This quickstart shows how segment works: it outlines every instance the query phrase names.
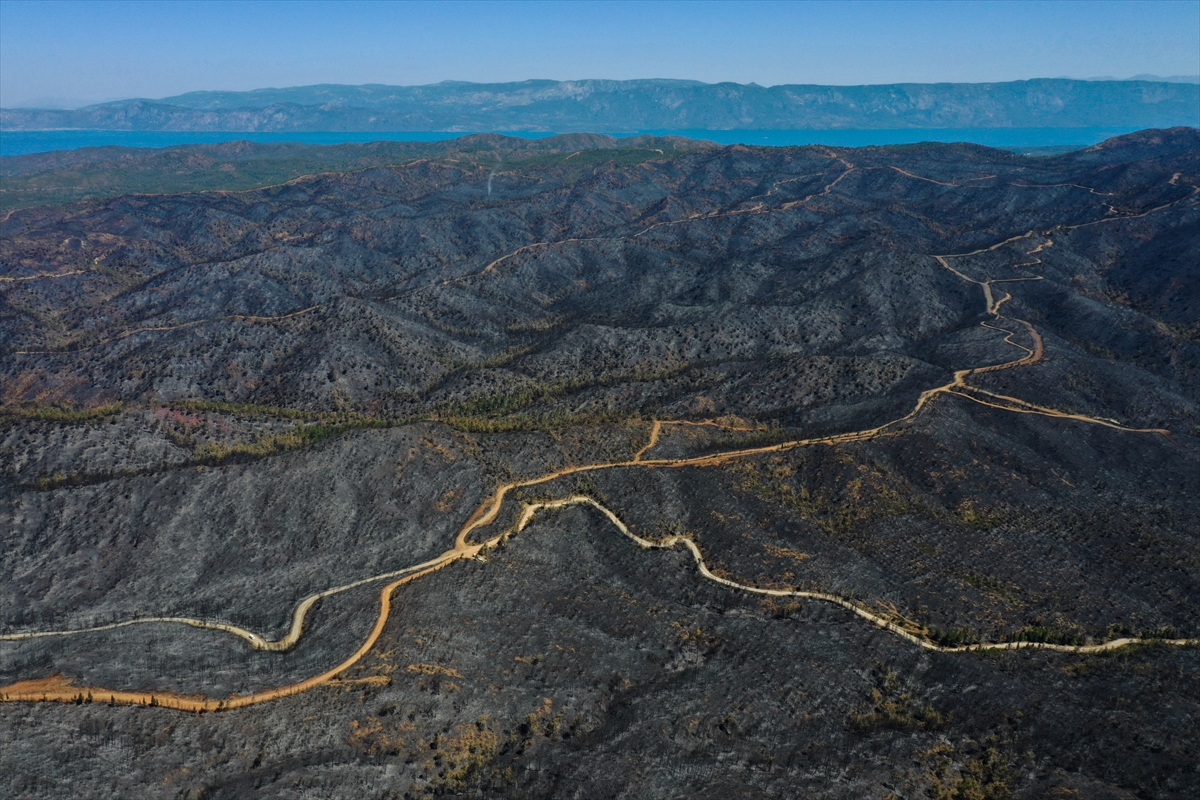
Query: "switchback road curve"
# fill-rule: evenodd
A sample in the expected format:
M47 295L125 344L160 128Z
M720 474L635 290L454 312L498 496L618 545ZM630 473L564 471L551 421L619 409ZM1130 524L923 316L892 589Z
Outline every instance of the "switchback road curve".
M871 429L676 459L645 458L658 444L663 425L711 425L746 431L714 421L697 422L657 420L652 423L648 442L628 460L573 466L501 486L475 510L457 534L453 547L435 558L413 566L334 587L306 597L296 606L288 634L275 641L229 623L181 617L150 617L88 629L0 634L0 642L101 632L136 624L180 624L223 631L245 639L258 650L286 651L300 639L307 614L317 600L373 582L389 581L381 590L379 610L372 631L356 651L332 669L302 681L249 694L218 698L162 692L127 691L74 685L69 678L59 675L19 682L0 688L0 702L92 702L163 707L192 712L229 710L267 702L333 682L373 648L389 618L394 590L466 558L475 558L508 537L523 531L538 512L571 506L592 507L642 549L666 549L682 546L690 552L702 577L734 590L773 597L789 597L836 604L887 632L924 649L944 653L1032 648L1082 654L1113 650L1146 640L1124 638L1088 645L1067 645L1030 642L993 642L959 646L941 645L929 639L921 626L898 615L881 615L861 604L831 593L756 587L716 575L707 566L700 548L690 537L674 536L658 541L637 537L617 515L593 498L578 494L557 500L524 504L516 526L476 543L471 534L494 523L511 490L548 483L564 476L617 468L666 469L715 466L758 455L817 445L832 445L867 440L914 418L939 395L948 394L1005 411L1073 420L1137 434L1169 435L1167 430L1126 427L1115 420L1068 413L974 387L966 381L973 374L1030 366L1044 358L1044 342L1030 322L1001 315L1001 308L1012 296L996 297L993 284L1042 279L1038 276L1016 279L973 279L954 267L950 261L988 252L1034 236L1032 231L968 253L931 256L945 269L982 289L987 317L982 326L1005 333L1004 342L1025 353L1015 360L954 371L951 382L923 391L909 413ZM1138 215L1112 216L1072 228L1144 216L1196 197L1199 186L1189 196ZM768 213L760 205L741 211L702 215L677 222L740 213ZM488 273L508 257L543 243L523 247L488 264L476 277ZM817 194L826 194L856 167L838 158L848 168ZM1199 644L1200 639L1154 639L1158 643L1180 646ZM1006 322L1023 329L1029 345L1016 342L1017 332L1004 326ZM1035 255L1053 244L1049 239L1026 255ZM813 196L786 205L807 202Z

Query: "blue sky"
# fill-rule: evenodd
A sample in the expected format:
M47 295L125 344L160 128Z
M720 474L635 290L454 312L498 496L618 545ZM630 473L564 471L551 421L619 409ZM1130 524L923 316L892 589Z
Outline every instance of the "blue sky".
M35 2L0 0L0 106L74 104L132 97L161 97L200 89L245 89L325 83L425 84L446 80L487 81L656 77L735 82L844 84L955 81L978 82L1030 78L1197 74L1200 70L1200 0L1129 0L965 2L459 2L116 2Z

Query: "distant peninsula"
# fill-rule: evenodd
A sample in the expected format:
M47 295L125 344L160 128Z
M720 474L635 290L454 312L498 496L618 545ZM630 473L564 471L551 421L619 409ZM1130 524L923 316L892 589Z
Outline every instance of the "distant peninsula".
M539 80L490 84L447 82L424 86L326 85L247 91L203 91L155 100L135 99L98 104L72 110L0 109L0 130L98 129L102 130L292 132L319 131L486 131L623 132L665 130L799 130L1130 126L1135 127L1200 126L1200 84L1165 81L1038 79L995 83L900 84L855 86L715 84L678 80Z

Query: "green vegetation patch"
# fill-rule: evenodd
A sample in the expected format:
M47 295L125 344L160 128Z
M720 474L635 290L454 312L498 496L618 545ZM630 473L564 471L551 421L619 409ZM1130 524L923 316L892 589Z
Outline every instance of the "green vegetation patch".
M946 717L930 704L920 704L914 696L912 687L902 680L898 674L885 664L877 663L872 672L874 686L870 689L868 702L851 711L848 720L850 727L859 731L894 730L906 731L919 730L939 730L947 721Z
M590 389L630 383L655 383L673 379L692 367L685 363L674 367L654 372L623 373L609 372L594 376L577 376L553 382L531 381L520 387L507 392L482 394L460 401L443 404L436 414L436 418L454 425L470 425L478 432L493 432L501 430L523 430L562 426L564 420L573 420L570 424L598 424L625 421L639 417L635 411L617 411L595 414L575 414L561 410L538 412L531 410L536 406ZM481 362L473 362L469 368L492 368L505 365L531 351L531 346L506 351Z
M1005 800L1012 796L1012 782L1014 778L1014 758L1011 752L1011 744L999 734L992 734L982 742L967 741L956 743L940 743L920 753L921 771L909 775L910 785L923 785L925 789L923 796L936 800Z
M1085 643L1086 639L1082 631L1075 629L1065 630L1043 625L1029 625L1005 637L1007 641L1039 643L1058 645L1077 646Z
M809 455L800 453L776 456L760 461L748 461L732 466L733 471L741 477L741 488L767 501L793 509L803 518L817 525L830 534L845 536L853 532L856 527L878 518L916 513L938 516L935 510L915 499L919 496L900 475L881 465L859 462L854 454L843 450L833 454L834 464L828 465L841 474L844 480L828 483L838 488L829 493L808 487L803 479Z
M186 411L201 412L210 412L252 418L315 419L330 416L325 412L311 412L303 410L246 403L233 403L197 400L170 401L164 404L168 407Z
M78 423L118 415L128 407L125 403L112 403L90 408L80 409L58 404L41 406L27 405L0 407L0 425L20 421L43 421L65 423Z
M476 416L460 414L437 415L434 419L460 431L472 433L500 433L561 430L568 427L621 424L638 417L619 410L593 413L572 413L561 409L546 413L526 413L495 417Z
M304 448L353 430L359 429L396 427L408 424L416 420L396 420L361 417L334 424L306 424L283 432L261 434L251 442L209 442L199 445L193 453L193 462L208 465L215 465L240 457L261 458Z

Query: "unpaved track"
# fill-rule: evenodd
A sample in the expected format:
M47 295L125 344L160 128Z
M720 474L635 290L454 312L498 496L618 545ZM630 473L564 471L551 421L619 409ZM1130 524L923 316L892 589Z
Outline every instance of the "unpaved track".
M26 276L14 277L0 276L0 283L12 283L36 280L61 278L75 275L86 274L88 270L74 270L72 271L53 273L42 273Z
M576 237L558 240L531 243L520 247L493 260L479 271L421 286L376 300L381 302L406 298L434 288L450 286L493 273L500 264L523 253L554 246L605 241L620 241L637 238L663 227L686 224L698 221L746 215L762 215L790 209L808 202L816 197L828 195L843 178L856 168L831 152L829 157L842 163L847 168L820 191L799 200L786 203L777 208L770 208L760 203L749 208L695 214L681 219L662 221L628 234ZM159 326L148 326L132 329L83 347L48 350L14 350L13 355L53 355L85 352L142 333L169 332L213 322L240 321L271 323L306 314L329 304L322 303L304 309L275 316L241 315L229 315L191 320L173 325ZM79 272L39 275L17 278L0 278L0 282L8 282L57 277L84 273ZM298 182L312 176L303 176L278 185L283 186ZM426 161L422 159L402 166L410 166Z
M674 536L658 541L644 539L631 532L615 513L588 496L574 495L565 499L525 505L521 518L515 529L518 533L525 528L536 512L576 505L590 505L607 517L621 533L636 543L643 549L669 549L681 544L689 550L702 576L715 582L741 591L773 597L789 597L818 600L836 604L918 646L936 652L957 652L986 650L1041 649L1075 653L1097 653L1115 649L1144 640L1123 638L1093 645L1065 645L1036 642L1004 642L959 646L942 646L912 632L921 632L921 627L905 620L898 623L837 595L821 592L759 588L724 578L709 571L699 548L691 538ZM1195 640L1182 639L1156 640L1177 645L1192 644Z
M276 642L229 623L177 617L147 618L82 630L16 633L0 636L0 641L75 635L146 623L179 623L201 628L221 630L243 638L259 650L286 651L300 639L306 614L317 600L362 585L392 578L381 590L379 611L372 631L356 651L332 669L299 682L246 695L236 695L221 699L162 692L132 692L93 687L77 687L61 675L15 683L0 689L0 702L94 702L165 707L187 711L215 711L239 708L294 695L332 682L373 648L390 615L392 594L398 588L465 558L474 558L508 537L522 531L538 512L582 504L598 510L625 536L644 549L669 549L682 544L691 554L702 577L736 590L775 597L791 597L832 603L923 649L945 653L1036 648L1073 653L1096 653L1115 649L1146 640L1123 638L1090 645L1063 645L1033 642L994 642L954 647L937 644L926 637L922 627L897 615L885 617L859 604L830 593L753 587L716 575L707 567L697 543L681 535L654 542L637 536L611 511L589 496L575 495L559 500L525 504L515 527L476 544L470 534L495 522L509 492L585 472L623 468L657 469L717 466L744 458L819 444L831 445L866 440L915 417L939 394L949 394L1001 410L1073 420L1129 432L1168 435L1169 430L1126 427L1115 420L1067 413L970 386L966 381L969 375L1032 365L1044 358L1044 341L1030 322L1001 316L1000 308L1012 295L996 299L991 286L996 283L1042 279L1038 277L976 280L954 268L949 261L989 252L1034 235L1032 231L968 253L933 256L940 265L963 280L982 287L986 311L994 324L982 322L983 327L1006 333L1003 341L1026 353L1016 360L955 371L950 383L922 391L910 413L871 429L678 459L647 459L643 457L658 444L663 425L708 425L746 431L714 421L652 421L648 443L629 460L573 466L501 486L474 511L459 531L452 549L431 560L404 569L369 577L306 597L296 607L289 633ZM638 236L663 225L744 213L764 213L761 207L659 223L634 234ZM1000 325L1007 320L1024 328L1032 347L1013 341L1015 333ZM827 193L855 167L842 160L848 168L820 192L784 207L797 205ZM549 243L530 244L490 263L477 277L514 254ZM1181 646L1199 644L1196 639L1154 639L1159 643ZM1123 215L1074 226L1061 226L1054 230L1076 228L1132 217ZM1187 197L1135 216L1144 216L1197 196L1200 186ZM1038 253L1054 243L1049 240L1028 254ZM313 311L312 307L287 316Z
M648 443L634 454L632 462L641 462L644 455L658 444L663 425L702 427L713 427L736 432L755 432L762 429L753 427L732 425L713 420L692 421L688 420L652 420Z

